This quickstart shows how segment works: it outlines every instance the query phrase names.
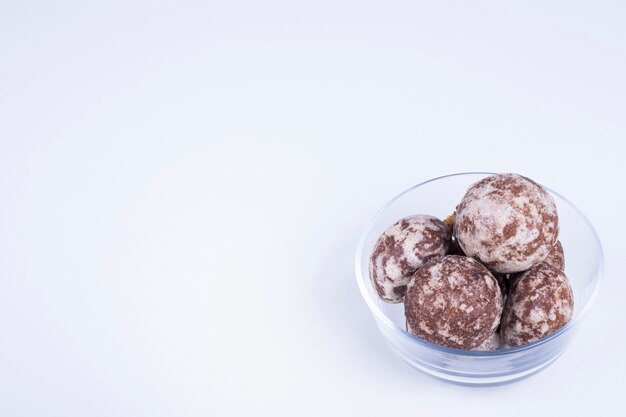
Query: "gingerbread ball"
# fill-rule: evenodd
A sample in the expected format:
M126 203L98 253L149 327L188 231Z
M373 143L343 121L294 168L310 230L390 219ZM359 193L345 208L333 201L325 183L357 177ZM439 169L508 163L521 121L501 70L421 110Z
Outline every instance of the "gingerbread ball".
M380 236L371 254L369 266L369 276L374 287L381 298L386 302L395 303L403 302L406 291L406 287L415 272L419 268L431 257L445 255L449 248L451 235L450 231L443 222L435 217L426 215L414 215L402 219L391 226Z
M472 349L480 345L494 333L499 324L503 306L503 299L498 283L488 269L472 258L454 255L449 255L442 258L436 258L429 261L417 271L408 286L405 301L405 315L409 332L430 342L449 347L464 349Z
M542 186L527 178L516 174L499 174L484 178L470 187L457 207L454 225L454 233L462 249L467 255L478 259L490 269L502 273L512 273L526 270L543 261L556 241L559 229L557 212L555 202Z
M515 347L536 341L557 331L571 320L574 308L573 294L567 276L559 269L544 262L524 273L515 281L510 289L502 317L501 329L502 339L506 347Z

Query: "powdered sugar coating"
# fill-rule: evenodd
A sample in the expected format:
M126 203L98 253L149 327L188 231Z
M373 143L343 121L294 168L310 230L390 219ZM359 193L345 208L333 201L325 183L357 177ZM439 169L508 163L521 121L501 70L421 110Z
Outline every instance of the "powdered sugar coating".
M560 241L557 241L550 251L544 262L564 272L565 261L564 260L564 252ZM509 291L512 287L514 282L522 276L526 271L518 272L519 273L510 274L508 281L509 283Z
M502 294L506 296L507 288L507 281L506 274L502 274L494 271L490 271L498 283L500 287ZM462 250L454 237L453 236L450 245L450 247L447 253L448 255L452 255L467 256Z
M514 347L533 342L553 333L569 322L573 316L574 303L573 294L567 276L560 270L544 262L524 273L514 282L509 292L503 314L501 329L503 342L506 347Z
M478 351L494 351L499 348L501 344L501 339L500 334L497 330L482 343L478 346L471 350Z
M464 253L479 260L489 268L499 273L512 273L526 270L544 260L557 239L559 229L557 212L554 200L541 186L529 179L516 174L499 174L485 178L471 186L458 206L454 226L455 236Z
M415 272L419 268L431 257L444 255L448 251L451 235L450 231L443 222L435 217L426 215L414 215L402 219L391 226L381 235L374 247L369 264L369 273L372 283L380 297L385 301L392 303L402 302L406 292L406 287Z
M548 255L544 261L545 262L563 271L565 264L564 253L561 242L557 241L550 251Z
M471 349L478 346L494 333L499 324L503 306L503 299L498 283L491 273L479 262L471 258L454 255L430 260L416 272L408 286L405 302L405 315L409 332L430 342L445 346L463 349Z

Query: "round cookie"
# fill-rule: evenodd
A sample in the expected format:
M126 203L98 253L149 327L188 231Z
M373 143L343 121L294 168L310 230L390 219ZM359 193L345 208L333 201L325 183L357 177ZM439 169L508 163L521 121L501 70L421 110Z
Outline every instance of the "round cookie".
M470 349L477 347L493 334L498 326L503 308L503 299L498 283L488 269L472 258L454 255L449 255L442 258L436 258L429 261L417 271L408 286L405 301L405 313L408 331L414 335L433 343L453 348Z
M484 178L470 187L457 207L454 225L454 234L464 253L479 260L490 269L502 273L512 273L526 270L544 260L557 240L558 232L558 217L554 200L541 186L529 179L516 174L499 174Z
M413 215L400 220L388 228L379 238L370 257L369 270L370 279L380 298L387 302L394 303L402 302L406 292L406 287L415 272L419 268L431 257L445 255L449 248L451 235L449 230L442 221L433 216L423 215Z
M490 336L482 343L478 346L471 350L478 351L495 351L500 347L501 343L500 333L497 331Z
M519 276L510 289L502 317L501 329L502 339L505 347L513 347L531 343L555 332L571 320L573 313L574 305L573 294L567 277L562 271L544 262Z

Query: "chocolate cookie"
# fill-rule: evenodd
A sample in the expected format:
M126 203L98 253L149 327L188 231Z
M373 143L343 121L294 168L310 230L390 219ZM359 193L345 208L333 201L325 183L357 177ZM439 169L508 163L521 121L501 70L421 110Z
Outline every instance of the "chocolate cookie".
M406 291L406 287L414 273L419 268L431 257L445 255L448 250L451 236L450 231L442 221L432 216L424 215L413 215L400 220L386 230L380 237L375 245L370 258L369 273L371 281L380 297L386 302L395 303L403 302Z
M408 286L405 302L405 315L409 332L430 342L449 347L464 349L471 349L480 345L494 333L499 324L503 306L503 299L498 283L488 269L472 258L454 255L449 255L442 258L436 258L429 261L417 271Z
M515 281L510 289L502 317L501 330L503 343L507 347L514 347L533 342L553 333L569 322L572 318L574 306L573 294L567 276L560 270L544 262L524 273Z
M478 259L489 268L500 273L512 273L526 270L543 261L557 240L558 232L558 218L555 202L543 187L529 179L516 174L500 174L487 177L471 186L457 207L454 225L454 234L462 249L467 255Z

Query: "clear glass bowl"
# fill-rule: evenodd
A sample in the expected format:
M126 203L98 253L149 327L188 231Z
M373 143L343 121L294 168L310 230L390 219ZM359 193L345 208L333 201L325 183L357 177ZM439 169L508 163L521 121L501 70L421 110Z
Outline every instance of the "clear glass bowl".
M531 375L543 369L556 360L565 350L571 341L577 327L589 309L596 295L603 272L603 254L600 241L594 228L584 215L569 201L554 191L547 189L556 201L560 225L560 238L565 254L565 271L570 281L574 296L575 310L571 321L555 333L536 342L515 348L486 352L469 351L439 346L409 334L405 329L404 304L389 304L380 300L370 281L368 271L368 260L374 244L387 227L403 217L413 214L430 214L443 219L452 213L470 185L492 173L473 172L450 175L433 179L414 186L395 197L380 210L364 233L358 245L356 257L356 276L361 293L370 309L381 333L395 352L414 367L433 376L456 383L474 385L493 385L511 382Z

